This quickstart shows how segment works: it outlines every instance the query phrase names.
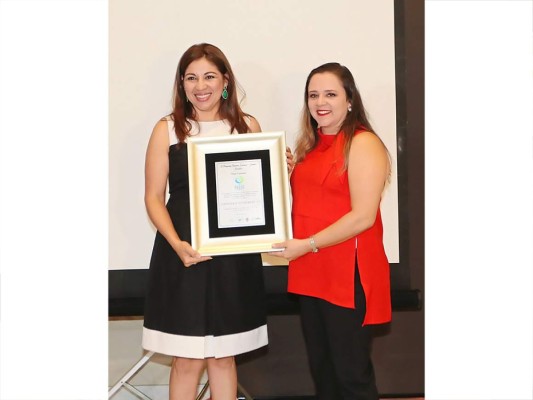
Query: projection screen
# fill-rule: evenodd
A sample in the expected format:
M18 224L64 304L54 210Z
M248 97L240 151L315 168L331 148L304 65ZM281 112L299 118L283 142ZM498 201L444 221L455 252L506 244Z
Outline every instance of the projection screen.
M312 0L257 0L251 1L227 0L223 2L204 0L189 2L178 0L109 0L109 269L148 269L155 231L144 208L144 158L149 137L156 122L171 111L172 88L177 64L182 53L192 44L206 42L216 45L226 54L246 95L242 100L243 109L257 118L264 132L285 130L287 143L293 149L298 129L306 77L312 69L324 63L334 61L344 64L352 71L374 128L385 143L393 159L393 175L381 204L384 223L384 238L386 251L391 263L399 262L398 198L396 162L396 106L395 83L394 0L335 0L327 2ZM264 257L265 264L274 263L271 257Z

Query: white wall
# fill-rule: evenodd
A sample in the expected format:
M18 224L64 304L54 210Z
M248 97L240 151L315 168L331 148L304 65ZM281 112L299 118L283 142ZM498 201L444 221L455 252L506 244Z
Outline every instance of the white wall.
M209 42L221 48L228 58L239 82L246 92L243 108L258 119L264 131L286 131L288 144L293 147L302 106L305 80L310 70L326 62L337 61L347 66L353 73L374 127L385 142L394 159L396 154L395 66L394 57L394 19L393 0L331 0L326 3L316 0L227 0L222 2L205 0L190 2L175 0L110 0L109 19L109 153L109 265L111 269L147 268L154 237L154 230L146 214L143 203L144 155L150 133L157 120L170 112L173 81L177 64L182 53L193 43ZM396 170L382 204L386 249L390 262L399 262Z

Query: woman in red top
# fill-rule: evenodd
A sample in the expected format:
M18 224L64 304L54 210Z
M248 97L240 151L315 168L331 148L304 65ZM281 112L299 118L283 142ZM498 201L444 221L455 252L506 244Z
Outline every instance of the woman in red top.
M313 70L307 78L301 133L297 141L295 153L296 166L291 176L294 239L273 246L285 250L276 254L289 260L289 276L288 291L300 295L301 317L311 369L318 399L366 399L378 400L378 395L370 354L371 331L369 325L390 322L391 316L389 264L383 247L381 218L379 209L382 194L390 173L390 159L384 144L372 130L351 72L339 63L327 63Z

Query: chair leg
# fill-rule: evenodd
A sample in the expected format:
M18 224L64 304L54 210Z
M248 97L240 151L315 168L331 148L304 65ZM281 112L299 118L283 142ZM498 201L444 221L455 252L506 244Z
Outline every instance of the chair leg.
M142 358L110 389L108 393L108 399L109 399L134 375L147 363L154 354L154 351L148 351Z
M196 398L196 400L202 400L202 399L206 392L209 387L209 381L206 381L206 382L203 387L199 393Z
M241 384L237 382L238 390L239 392L243 394L246 400L254 400L253 398L245 389Z

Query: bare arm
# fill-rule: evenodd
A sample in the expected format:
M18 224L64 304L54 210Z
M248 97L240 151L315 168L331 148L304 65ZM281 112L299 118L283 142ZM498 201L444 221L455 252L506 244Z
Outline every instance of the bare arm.
M261 132L261 128L258 122L254 117L250 116L250 120L249 124L248 124L252 133L256 133Z
M353 139L350 151L348 169L348 178L350 194L351 210L335 222L314 235L315 244L319 249L337 244L355 236L373 226L390 167L387 153L382 143L377 136L368 132L361 132ZM308 238L293 239L283 243L275 244L274 248L286 248L283 252L273 254L292 260L305 254L312 250Z
M166 186L169 172L168 155L168 149L169 147L167 121L159 121L154 128L150 138L146 154L145 167L145 205L150 219L157 229L165 238L176 252L186 267L193 264L210 259L210 257L202 257L195 251L191 247L188 243L181 240L177 234L165 205L165 200Z

